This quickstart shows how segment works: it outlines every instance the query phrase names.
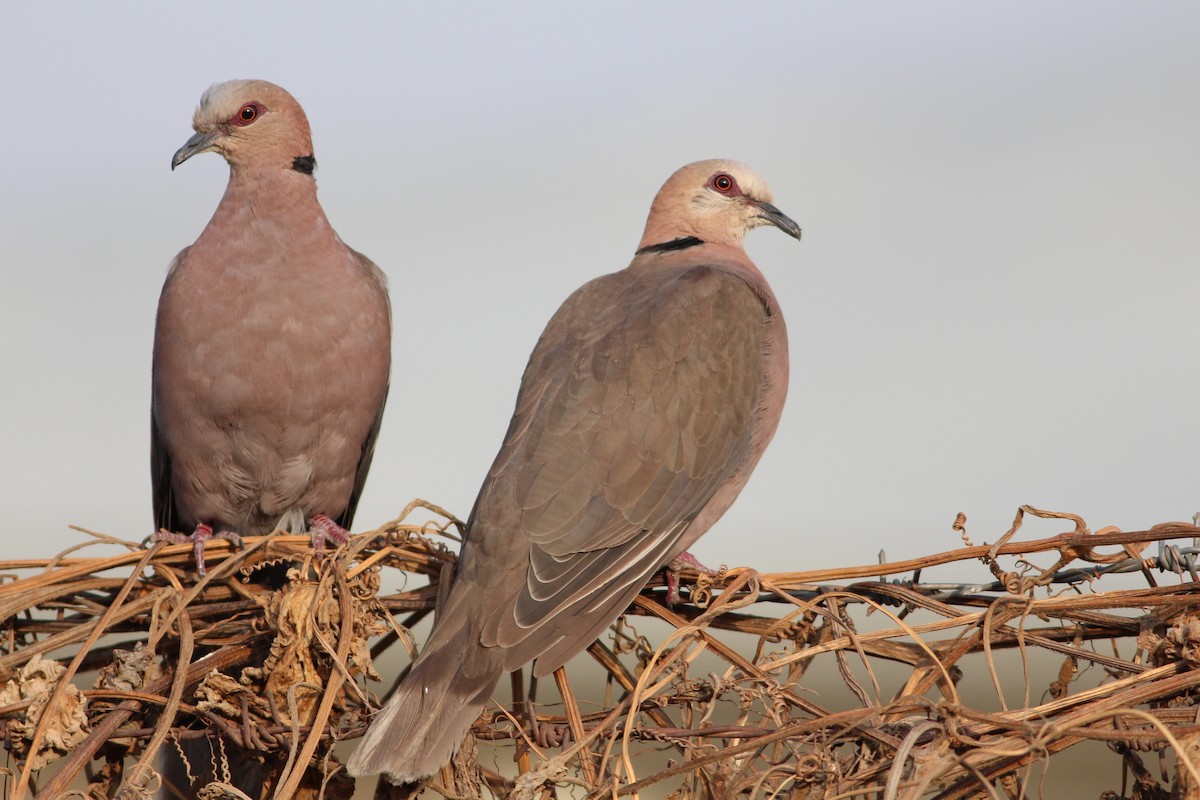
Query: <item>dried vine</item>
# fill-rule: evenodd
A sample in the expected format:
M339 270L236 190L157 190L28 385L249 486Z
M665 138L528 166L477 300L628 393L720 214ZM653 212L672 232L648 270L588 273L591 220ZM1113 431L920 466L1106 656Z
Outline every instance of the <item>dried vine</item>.
M527 683L520 672L475 727L456 760L428 783L446 797L572 797L773 798L1016 798L1036 793L1034 766L1083 741L1104 743L1120 777L1106 798L1178 798L1200 796L1200 614L1193 525L1173 522L1143 531L1090 530L1081 518L1025 507L993 545L973 545L961 514L953 526L965 547L900 563L775 574L733 568L716 577L690 576L688 603L668 608L663 583L652 583L606 637L549 681ZM306 538L280 535L248 539L238 551L219 541L209 552L209 576L197 581L187 545L143 545L98 535L51 560L0 561L0 723L11 769L0 771L4 797L150 797L163 788L168 796L244 797L248 774L258 776L250 797L348 797L354 788L333 746L360 736L383 695L374 663L397 643L409 659L416 645L411 630L436 608L439 586L453 569L457 519L435 506L415 500L400 518L323 557L315 557ZM988 573L984 583L922 583L921 570L945 564ZM1024 542L1017 537L1027 514L1070 524L1061 535ZM380 594L381 578L402 572L411 588ZM418 508L439 518L423 525L406 522ZM377 797L405 796L397 787L379 786ZM172 760L184 768L180 780L161 767ZM82 558L82 549L100 546L106 555ZM1113 576L1137 573L1144 587Z

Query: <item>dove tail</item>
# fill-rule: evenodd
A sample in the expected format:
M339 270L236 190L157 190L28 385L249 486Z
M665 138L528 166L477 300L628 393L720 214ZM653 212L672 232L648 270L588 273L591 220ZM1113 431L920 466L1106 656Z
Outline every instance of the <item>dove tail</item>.
M383 772L391 783L411 783L433 774L449 761L488 701L503 671L504 655L502 648L484 648L469 622L461 625L438 625L424 651L383 709L376 716L347 764L349 773L357 777Z

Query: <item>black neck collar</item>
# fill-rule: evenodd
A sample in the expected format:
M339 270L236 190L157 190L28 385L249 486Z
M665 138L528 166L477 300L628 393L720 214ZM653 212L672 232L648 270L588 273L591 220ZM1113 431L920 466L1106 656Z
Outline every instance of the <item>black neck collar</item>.
M649 253L667 252L681 250L703 244L703 240L693 236L687 236L668 241L645 246L636 251L637 255Z
M312 175L316 166L316 161L314 155L310 154L305 156L298 156L293 159L292 165L292 169L307 175Z

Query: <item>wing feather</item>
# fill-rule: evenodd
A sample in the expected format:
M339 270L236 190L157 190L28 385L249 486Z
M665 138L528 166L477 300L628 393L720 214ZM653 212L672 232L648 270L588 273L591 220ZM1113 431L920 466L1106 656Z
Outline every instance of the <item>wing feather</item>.
M751 448L751 426L761 399L764 368L762 347L765 312L761 298L741 278L717 267L687 266L669 273L627 270L591 282L569 298L548 325L529 362L508 433L479 498L470 527L471 545L510 565L496 576L523 570L525 579L506 586L496 581L483 611L482 643L512 648L506 660L512 666L546 655L552 662L579 649L610 621L613 604L628 603L650 574L673 556L688 525L723 484L732 479ZM557 665L542 661L539 674Z

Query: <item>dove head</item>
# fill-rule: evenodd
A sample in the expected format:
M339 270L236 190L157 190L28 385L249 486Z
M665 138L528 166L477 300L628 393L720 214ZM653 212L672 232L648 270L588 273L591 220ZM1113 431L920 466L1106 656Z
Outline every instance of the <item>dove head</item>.
M683 239L694 238L708 243L733 246L740 246L747 230L770 223L799 240L801 233L799 226L772 204L772 194L765 181L746 165L735 161L718 159L695 162L682 167L667 180L654 199L639 250Z
M196 132L172 157L172 169L197 154L209 151L219 152L235 171L242 169L294 169L310 175L315 167L309 125L303 109L287 91L269 82L258 80L235 80L212 85L203 95L193 117L193 127Z

